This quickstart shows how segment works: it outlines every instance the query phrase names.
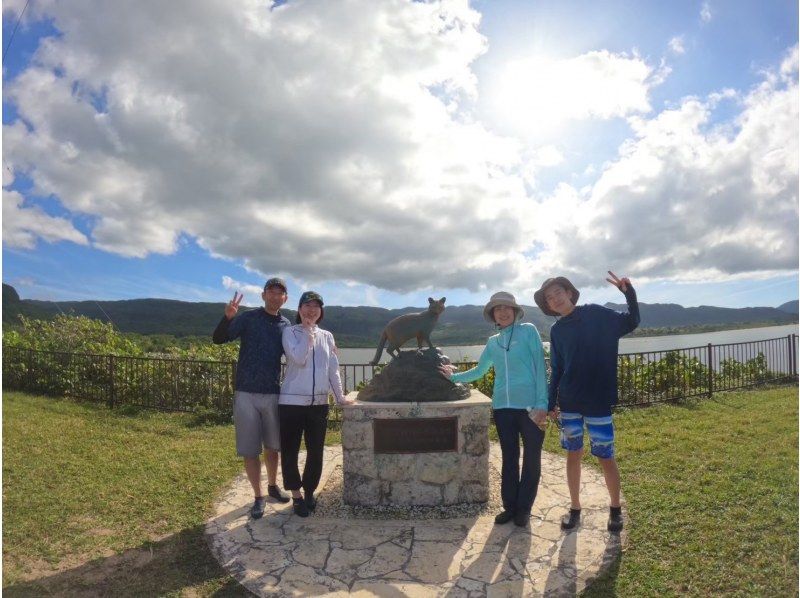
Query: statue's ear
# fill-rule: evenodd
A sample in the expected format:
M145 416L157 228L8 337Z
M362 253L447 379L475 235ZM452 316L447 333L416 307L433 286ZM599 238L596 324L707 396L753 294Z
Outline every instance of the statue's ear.
M446 300L446 297L442 297L439 302L439 303L444 304Z
M430 297L428 298L429 304L433 304L435 302L433 298Z

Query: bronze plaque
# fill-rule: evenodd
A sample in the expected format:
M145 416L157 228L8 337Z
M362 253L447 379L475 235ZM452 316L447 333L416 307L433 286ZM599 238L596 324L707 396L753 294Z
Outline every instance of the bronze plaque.
M457 417L444 417L440 418L382 419L373 419L374 450L375 454L390 453L453 452L458 450L458 430Z

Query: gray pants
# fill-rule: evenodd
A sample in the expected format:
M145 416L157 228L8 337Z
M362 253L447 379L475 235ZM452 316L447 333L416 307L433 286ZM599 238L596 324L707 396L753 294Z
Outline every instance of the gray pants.
M236 391L234 395L234 420L237 454L242 457L257 458L262 454L262 448L280 451L280 435L278 401L279 394L264 394Z

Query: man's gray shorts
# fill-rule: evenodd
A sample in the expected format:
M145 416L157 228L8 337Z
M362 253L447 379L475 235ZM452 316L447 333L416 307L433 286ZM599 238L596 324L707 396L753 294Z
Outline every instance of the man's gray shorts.
M279 425L278 394L265 394L236 391L234 395L234 420L237 452L240 457L257 458L262 454L262 446L267 449L280 450L280 432Z

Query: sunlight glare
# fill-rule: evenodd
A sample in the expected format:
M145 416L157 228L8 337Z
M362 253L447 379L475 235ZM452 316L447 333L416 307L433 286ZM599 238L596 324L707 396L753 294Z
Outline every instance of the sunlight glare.
M568 119L580 115L585 99L579 97L579 92L582 86L569 71L562 62L540 57L533 57L509 62L502 70L497 87L493 95L493 107L498 117L529 134L552 132L560 127Z

